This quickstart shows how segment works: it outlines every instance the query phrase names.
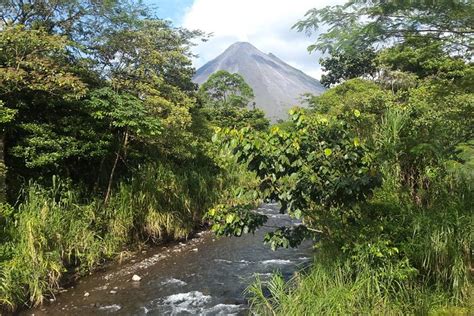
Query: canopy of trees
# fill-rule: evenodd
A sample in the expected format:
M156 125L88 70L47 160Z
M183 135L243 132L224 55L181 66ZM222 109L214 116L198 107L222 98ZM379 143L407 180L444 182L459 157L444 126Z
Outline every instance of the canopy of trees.
M322 76L322 83L327 86L352 78L372 76L376 74L376 63L375 52L396 45L403 45L409 38L412 44L418 40L420 47L429 43L435 43L445 53L450 56L455 56L467 61L471 60L474 49L474 18L472 14L474 7L472 1L441 1L434 3L430 1L392 2L382 1L361 1L353 0L341 5L332 6L308 11L304 19L295 24L294 28L311 34L319 29L324 25L328 27L328 31L320 34L316 43L308 48L309 51L318 50L329 54L321 59L322 69L328 72Z
M253 89L248 85L240 74L236 73L233 74L223 70L221 70L209 76L208 80L200 86L199 91L208 106L219 108L226 107L238 107L243 108L248 106L250 102L254 97Z
M253 108L247 109L254 97L253 89L248 85L240 74L236 73L232 74L223 70L221 70L209 76L208 80L199 87L199 95L208 116L209 120L219 127L230 128L235 128L237 129L248 126L258 130L265 130L269 125L269 121L265 117L264 112L255 108L255 103L251 104Z
M3 1L0 8L3 23L0 35L0 93L4 112L9 114L1 121L3 150L8 171L7 179L11 200L16 199L17 190L25 178L49 176L53 174L63 175L92 186L100 187L104 178L110 187L116 170L134 163L130 159L145 155L144 145L149 155L153 150L167 156L182 157L180 151L190 152L190 138L196 137L190 131L192 119L191 109L195 106L194 85L191 81L193 70L190 59L190 41L201 33L174 28L167 22L149 17L145 6L127 1L65 1L25 3L16 1ZM108 173L109 177L98 178L94 175Z

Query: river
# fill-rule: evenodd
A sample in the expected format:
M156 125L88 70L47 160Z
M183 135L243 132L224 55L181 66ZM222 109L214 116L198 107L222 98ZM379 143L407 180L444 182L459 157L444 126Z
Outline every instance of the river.
M227 237L217 238L210 232L199 233L198 237L183 243L154 248L123 264L118 264L83 278L74 286L59 294L54 301L46 303L41 307L23 312L24 315L193 315L244 315L248 313L248 306L243 291L258 275L263 279L267 279L272 272L279 271L288 279L296 271L308 264L312 255L311 242L305 243L297 249L281 249L273 251L263 243L263 235L272 228L264 227L255 233L239 237ZM268 226L279 226L298 223L292 221L285 215L279 214L277 204L266 204L257 210L269 216ZM140 281L132 281L133 274L141 277Z

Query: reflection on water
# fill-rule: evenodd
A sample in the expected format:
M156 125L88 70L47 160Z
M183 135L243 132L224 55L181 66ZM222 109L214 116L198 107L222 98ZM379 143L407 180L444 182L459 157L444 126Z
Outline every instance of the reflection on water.
M55 301L41 308L24 312L27 315L105 315L109 314L120 315L238 315L246 313L247 306L243 292L257 275L264 279L270 277L272 272L278 271L288 278L295 271L308 263L311 252L311 243L306 243L298 249L282 249L274 252L267 246L263 245L263 234L272 228L260 229L255 235L248 235L238 238L216 238L209 232L201 233L199 237L187 243L158 249L124 265L117 266L83 279L74 287L59 295ZM269 215L268 226L280 226L288 224L289 218L278 213L278 206L274 204L266 204L258 211ZM133 282L132 277L135 273L142 278L140 282Z

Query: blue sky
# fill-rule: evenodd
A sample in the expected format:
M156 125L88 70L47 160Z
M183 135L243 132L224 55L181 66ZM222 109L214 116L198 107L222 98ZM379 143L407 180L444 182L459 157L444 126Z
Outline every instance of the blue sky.
M320 78L322 72L318 61L321 56L317 53L309 54L307 50L308 46L314 43L316 36L309 37L292 29L292 27L298 20L302 19L307 11L315 7L321 8L327 5L334 5L346 2L344 0L211 0L143 0L147 3L156 7L156 13L160 18L169 19L177 26L182 26L189 29L198 29L214 35L206 43L196 42L197 46L193 48L194 53L199 56L192 61L196 69L216 57L232 44L238 41L247 41L265 53L272 53L291 65L318 79Z
M145 2L155 7L157 14L160 18L172 20L175 25L180 25L182 22L185 15L187 9L190 8L193 3L193 0L146 0Z

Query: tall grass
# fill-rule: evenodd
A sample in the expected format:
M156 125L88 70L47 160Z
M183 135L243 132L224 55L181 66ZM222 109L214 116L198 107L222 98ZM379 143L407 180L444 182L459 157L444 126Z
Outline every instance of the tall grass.
M53 185L48 189L32 183L25 189L22 200L9 215L5 210L1 227L8 236L0 245L0 307L14 309L21 305L31 306L41 304L45 298L54 295L60 284L65 272L80 273L93 270L105 260L112 258L134 243L151 241L158 242L168 239L186 238L199 225L203 214L220 195L224 182L219 176L217 169L211 166L194 165L180 166L169 164L156 164L140 167L129 181L120 183L108 203L104 205L101 198L84 199L82 193L64 181L53 180Z
M412 235L403 250L411 260L413 265L417 267L423 282L433 284L437 288L450 293L454 303L462 303L470 294L471 271L472 263L471 252L474 247L473 239L474 229L474 198L472 182L467 179L453 181L452 177L446 177L441 181L432 181L428 192L422 193L429 205L415 208L412 221L409 225Z
M124 236L127 231L136 234L130 237L141 239L150 239L156 241L168 238L178 239L187 237L193 230L202 217L203 212L207 210L217 198L220 191L221 182L215 171L207 168L201 168L173 169L166 165L148 165L139 169L129 184L121 184L116 195L110 200L110 206L106 208L104 216L109 219L109 230L112 240L117 240L118 236Z
M430 178L430 185L416 193L426 202L421 205L412 199L412 193L387 175L383 186L374 192L368 202L358 207L364 209L363 218L359 218L341 235L343 240L339 242L320 244L314 263L308 273L299 274L287 283L277 274L268 283L257 279L248 289L250 303L254 312L260 315L345 315L349 314L386 315L401 315L452 314L467 315L474 310L474 291L472 281L472 257L474 224L472 183L449 174L440 173Z
M377 277L381 271L370 269L355 272L352 266L347 262L335 260L333 256L327 258L324 253L318 253L315 259L315 263L307 274L299 274L286 283L280 275L275 275L266 283L258 279L247 289L253 314L261 315L408 315L447 314L468 315L474 306L468 302L463 306L454 306L449 296L445 292L431 288L425 284L413 281L388 283Z
M31 184L25 191L25 201L19 205L14 217L10 219L11 248L8 260L2 263L3 286L0 290L0 300L12 304L31 302L35 305L39 304L57 288L61 277L68 267L80 265L91 268L101 256L100 241L98 234L93 230L94 212L94 204L79 204L76 192L69 189L65 184L54 181L53 187L47 190L35 184Z

